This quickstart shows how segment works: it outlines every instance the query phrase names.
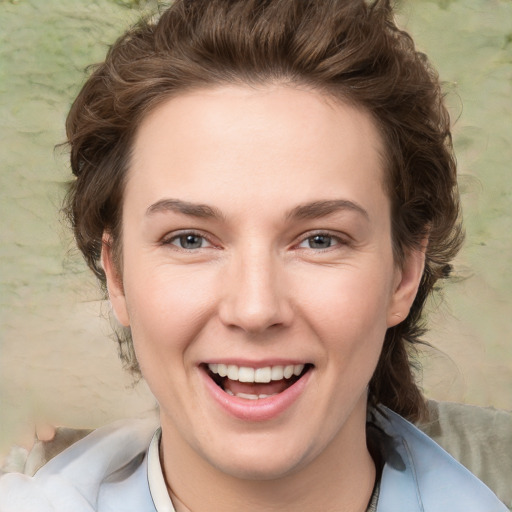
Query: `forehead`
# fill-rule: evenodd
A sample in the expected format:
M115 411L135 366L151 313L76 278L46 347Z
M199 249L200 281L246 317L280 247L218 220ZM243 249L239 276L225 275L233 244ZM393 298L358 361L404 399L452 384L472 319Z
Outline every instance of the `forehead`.
M277 201L291 209L297 203L320 199L339 199L339 195L358 196L361 201L367 194L369 204L378 196L383 196L383 154L382 141L370 115L366 112L315 91L288 86L228 86L187 92L166 101L152 111L141 123L135 138L128 178L126 201L135 192L147 195L147 201L153 201L163 194L185 200L207 203L229 199L231 207L238 199L242 205L249 200L261 205ZM368 207L375 209L382 208L383 202L375 202Z

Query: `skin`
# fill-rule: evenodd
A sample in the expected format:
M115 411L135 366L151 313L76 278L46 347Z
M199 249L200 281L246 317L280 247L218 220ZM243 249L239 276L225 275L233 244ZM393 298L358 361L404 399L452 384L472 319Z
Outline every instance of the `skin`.
M105 232L103 257L112 307L120 323L131 328L141 370L160 405L162 432L161 456L165 475L179 511L365 510L375 481L375 467L366 447L365 430L367 386L379 358L386 329L407 316L423 270L423 253L413 250L399 269L393 260L389 200L384 190L383 149L381 140L369 114L313 91L282 85L257 87L221 87L191 91L168 100L147 116L138 129L125 192L123 218L123 266L118 273L111 257L109 235ZM312 364L305 387L290 407L263 421L240 420L219 406L205 385L204 363L228 360L253 365L289 360ZM183 234L192 234L196 246L183 245Z

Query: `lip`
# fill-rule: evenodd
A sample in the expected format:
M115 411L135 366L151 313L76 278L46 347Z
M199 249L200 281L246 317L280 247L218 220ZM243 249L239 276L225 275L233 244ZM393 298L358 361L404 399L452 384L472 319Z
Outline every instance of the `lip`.
M249 422L260 422L272 420L286 411L303 393L311 375L312 369L308 371L298 380L289 387L280 393L276 395L256 400L249 400L229 395L220 388L207 373L206 369L201 368L200 372L206 387L214 400L223 410L235 418ZM266 366L281 365L284 363L273 360L271 364L259 363L258 365L245 363L238 360L230 364L236 364L240 366L248 366L256 368ZM229 364L227 360L223 360L223 364ZM288 360L287 364L292 364Z
M282 366L303 364L307 364L309 362L300 360L280 359L261 359L256 362L252 360L223 358L224 359L212 359L205 362L204 361L204 365L213 364L218 364L235 365L239 367L249 367L255 369L270 366Z

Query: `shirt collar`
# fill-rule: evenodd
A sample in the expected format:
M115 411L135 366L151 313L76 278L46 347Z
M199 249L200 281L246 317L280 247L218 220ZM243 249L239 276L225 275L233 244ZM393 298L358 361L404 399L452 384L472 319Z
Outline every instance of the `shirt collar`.
M159 451L161 435L161 428L158 428L151 441L148 452L148 481L150 493L156 510L156 512L175 512L175 509L169 496L162 469L160 460Z
M447 510L454 512L483 511L490 512L504 512L508 510L487 487L431 439L406 420L387 408L379 406L375 413L376 425L381 428L388 441L383 444L385 461L381 482L379 501L377 509L380 512L435 512Z
M487 487L424 434L400 416L386 408L381 406L375 415L375 423L381 429L384 436L381 446L385 461L380 488L380 494L377 507L378 512L438 512L440 504L446 505L441 509L454 511L485 510L489 512L506 512L507 508L501 503ZM148 481L150 493L157 512L176 512L168 493L160 461L159 451L161 432L160 427L155 433L151 441L148 452Z

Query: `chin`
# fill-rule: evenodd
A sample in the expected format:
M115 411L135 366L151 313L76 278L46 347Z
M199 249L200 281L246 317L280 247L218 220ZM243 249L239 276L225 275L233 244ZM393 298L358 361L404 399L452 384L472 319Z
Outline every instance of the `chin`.
M271 443L266 442L260 438L259 440L250 440L234 442L229 449L222 450L221 456L212 455L209 462L223 473L235 478L245 480L259 480L264 481L281 479L300 471L311 459L304 449L304 443L298 440L295 447L278 440Z
M222 472L236 479L252 481L270 481L282 479L295 473L299 470L299 463L292 463L288 460L271 461L265 460L240 460L239 464L234 465L232 460L224 465L218 467Z

